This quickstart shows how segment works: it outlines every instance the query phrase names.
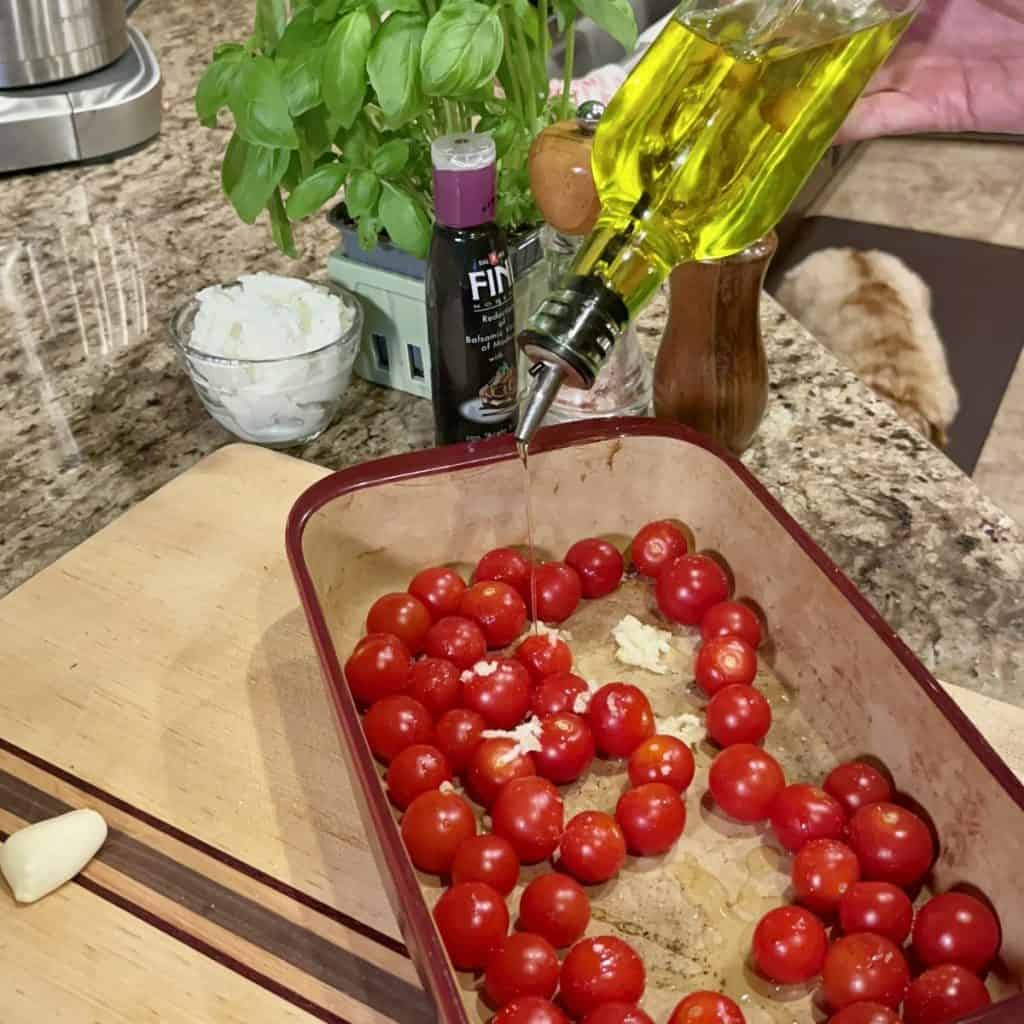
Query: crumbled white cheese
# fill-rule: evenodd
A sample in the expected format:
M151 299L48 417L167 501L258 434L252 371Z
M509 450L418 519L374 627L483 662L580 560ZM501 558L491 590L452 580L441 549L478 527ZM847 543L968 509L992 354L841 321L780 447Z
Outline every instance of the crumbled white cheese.
M482 660L475 663L471 669L464 670L459 677L463 683L471 683L475 677L487 677L494 674L499 669L499 663L494 660L490 661Z
M657 674L667 674L668 668L662 659L671 649L671 633L643 623L632 615L627 615L612 629L612 635L617 645L616 657L621 663L645 669Z
M673 736L690 745L700 742L705 736L705 724L698 716L688 713L683 713L665 719L657 723L656 734Z
M575 696L572 706L572 711L577 714L584 714L588 711L590 703L594 693L600 688L601 685L588 680L584 680L588 688Z
M511 730L484 730L481 734L483 738L501 738L513 740L515 744L501 760L505 763L521 755L541 750L540 736L541 728L541 720L535 717L531 717Z
M562 640L564 643L568 644L572 637L571 632L548 626L542 622L535 623L536 631L541 635L546 636L550 645L555 646L558 640Z
M444 794L456 794L459 792L450 780L443 780L439 787L439 791Z

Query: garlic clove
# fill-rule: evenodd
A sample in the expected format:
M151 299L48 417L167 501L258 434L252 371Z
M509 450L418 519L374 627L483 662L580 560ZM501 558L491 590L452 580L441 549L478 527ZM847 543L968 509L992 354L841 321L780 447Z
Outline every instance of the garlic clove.
M91 809L79 809L26 827L11 835L0 849L0 871L7 881L18 903L32 903L47 895L77 875L95 855L107 837L107 824L99 813Z

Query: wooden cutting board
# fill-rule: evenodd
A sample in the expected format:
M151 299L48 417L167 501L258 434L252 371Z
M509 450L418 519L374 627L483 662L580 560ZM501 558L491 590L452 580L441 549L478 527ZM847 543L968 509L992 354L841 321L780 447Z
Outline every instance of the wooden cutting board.
M210 456L4 599L0 610L0 834L71 807L95 806L111 823L111 839L78 881L31 907L18 907L0 886L0 1014L5 1024L31 1024L55 1019L94 1024L322 1021L336 1022L425 1021L432 1015L402 944L355 810L319 670L284 555L284 522L295 497L325 471L292 458L247 446L230 446ZM1012 767L1024 767L1024 710L949 687Z

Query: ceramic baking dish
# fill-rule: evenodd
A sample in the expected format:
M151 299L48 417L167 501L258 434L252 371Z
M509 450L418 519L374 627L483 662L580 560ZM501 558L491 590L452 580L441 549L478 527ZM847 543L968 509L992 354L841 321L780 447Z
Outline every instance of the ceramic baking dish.
M843 574L739 462L685 427L639 418L571 424L540 432L531 459L533 505L538 547L561 553L575 539L596 534L630 534L649 519L675 517L690 525L702 549L722 552L735 574L735 593L752 595L763 608L772 633L771 665L827 740L835 760L875 754L930 816L943 842L933 875L936 890L968 882L985 892L1001 914L1005 968L1016 979L1024 974L1024 927L1017 872L1024 861L1024 788L957 706ZM287 549L332 700L355 793L388 896L421 977L445 1023L478 1020L480 1015L448 965L418 880L405 854L394 818L340 668L361 632L371 600L388 590L401 589L416 570L430 564L466 562L494 546L524 543L524 475L509 438L474 445L431 450L372 462L329 476L309 489L295 504L287 528ZM994 1024L1024 1021L1024 996L1016 995L969 1019Z

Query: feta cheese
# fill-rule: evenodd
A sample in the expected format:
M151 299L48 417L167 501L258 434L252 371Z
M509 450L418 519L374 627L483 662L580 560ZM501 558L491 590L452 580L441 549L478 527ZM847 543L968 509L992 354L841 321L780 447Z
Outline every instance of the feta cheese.
M502 764L506 763L517 757L527 753L537 752L541 750L540 736L541 728L541 720L535 717L531 717L511 730L484 730L481 734L483 738L504 738L513 740L515 744L501 760Z
M673 736L690 745L694 745L705 738L705 725L701 718L696 715L688 713L683 713L665 719L657 723L656 734Z
M550 627L542 622L535 623L537 633L546 637L550 646L555 646L558 640L562 640L567 645L573 636L569 631L561 630L555 627Z
M450 780L443 780L439 787L439 791L444 794L456 794L459 792Z
M612 635L617 645L616 658L623 664L641 668L660 675L667 674L668 668L662 659L671 649L671 633L643 623L632 615L627 615L612 629Z
M586 690L576 695L572 705L572 711L577 714L586 714L589 709L589 706L594 693L600 688L600 685L588 680L584 680L587 686Z

